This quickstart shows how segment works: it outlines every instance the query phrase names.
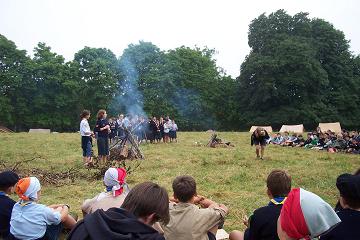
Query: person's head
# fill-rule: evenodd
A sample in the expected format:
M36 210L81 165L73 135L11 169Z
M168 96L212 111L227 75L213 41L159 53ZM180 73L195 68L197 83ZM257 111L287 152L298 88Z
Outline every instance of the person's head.
M340 195L340 203L343 208L348 208L358 210L360 210L360 175L354 175L346 173L341 175L337 178L336 185L339 191Z
M343 135L342 134L338 134L337 137L337 139L342 140L343 139Z
M298 137L299 139L303 139L303 138L302 134L299 134Z
M157 121L157 120L155 116L153 118L154 123L155 122Z
M14 192L15 186L19 179L19 177L15 172L11 171L4 171L0 173L0 191L1 191L7 194L10 194Z
M182 175L184 176L179 176L175 178L172 184L173 191L174 193L174 198L179 200L181 202L187 202L191 201L193 197L197 195L196 187L196 183L194 178L188 175Z
M170 221L169 210L169 199L168 194L165 188L161 187L157 184L150 182L145 182L134 186L126 197L121 207L125 209L133 214L140 220L146 224L151 225L158 221L166 224Z
M88 110L83 110L81 114L80 113L80 118L82 119L86 118L84 119L89 119L90 117L90 111Z
M120 120L124 119L124 115L123 114L119 114L119 117L118 117Z
M284 132L285 136L289 136L289 132L286 131Z
M97 114L97 119L101 120L99 119L105 119L107 116L106 110L102 109L100 109Z
M291 179L290 175L286 172L282 170L274 170L268 175L267 179L266 183L267 183L268 194L270 198L279 197L286 197L289 193L291 189Z
M281 137L281 133L277 133L276 136L280 138Z
M114 197L116 197L120 195L123 191L123 185L125 184L125 180L127 173L125 169L123 168L110 168L105 172L104 177L104 185L106 186L107 190L112 192Z
M310 239L315 238L335 227L341 221L331 206L315 194L300 188L292 189L286 201L285 201L278 219L277 228L278 235L280 240L301 239Z
M28 201L38 201L40 197L41 190L41 186L39 180L35 177L26 177L28 178L23 178L18 181L15 191L19 197L23 200Z

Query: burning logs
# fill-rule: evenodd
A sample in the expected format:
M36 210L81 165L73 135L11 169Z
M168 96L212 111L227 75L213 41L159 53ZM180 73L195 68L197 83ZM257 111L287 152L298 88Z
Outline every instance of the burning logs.
M120 139L121 138L116 138L115 143L110 146L110 160L113 161L119 161L127 159L144 159L144 157L141 151L137 142L131 132L127 129L125 129L125 137Z

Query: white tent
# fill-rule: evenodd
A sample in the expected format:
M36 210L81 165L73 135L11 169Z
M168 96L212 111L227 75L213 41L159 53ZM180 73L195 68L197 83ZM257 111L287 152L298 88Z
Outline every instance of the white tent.
M303 124L299 124L301 125L282 125L282 126L279 132L283 133L284 132L301 133L305 132L304 131L304 127Z
M41 133L50 134L50 129L31 129L30 128L29 133Z
M253 132L259 127L264 128L267 132L271 133L269 132L273 132L272 127L270 126L253 126L251 127L249 132Z
M319 123L319 126L322 132L325 132L329 130L336 133L341 133L341 126L339 122L334 122L336 123Z

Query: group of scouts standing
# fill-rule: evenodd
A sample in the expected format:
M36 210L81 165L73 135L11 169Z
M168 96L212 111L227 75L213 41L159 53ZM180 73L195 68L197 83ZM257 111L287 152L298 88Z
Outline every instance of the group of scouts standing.
M81 120L80 125L81 143L83 151L83 159L85 166L92 164L92 139L94 136L97 140L98 153L100 164L105 162L109 154L109 144L117 137L120 139L124 139L128 133L132 133L135 137L139 144L145 142L156 143L165 142L163 143L177 142L177 132L178 128L175 120L171 120L169 116L165 117L160 117L158 120L156 117L148 118L141 116L130 116L132 115L125 116L121 114L116 118L107 119L107 114L105 110L102 109L97 112L97 119L94 130L92 132L88 121L90 114L90 110L84 110L80 116Z

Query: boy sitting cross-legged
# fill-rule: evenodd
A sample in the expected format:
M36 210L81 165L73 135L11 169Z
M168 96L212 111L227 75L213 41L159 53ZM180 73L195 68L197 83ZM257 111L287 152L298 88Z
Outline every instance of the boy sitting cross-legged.
M234 231L230 233L230 239L239 240L255 240L262 239L275 240L279 239L277 233L277 221L281 211L284 202L291 189L291 178L285 171L281 170L274 170L268 175L267 182L267 194L270 199L270 201L268 205L255 210L253 214L249 219L244 221L244 223L247 227L244 233L238 231Z
M164 232L165 239L170 240L216 240L215 236L219 225L224 219L228 212L228 209L225 205L216 203L213 201L197 195L196 187L196 183L193 177L187 175L176 177L172 184L174 195L173 203L171 201L169 207L170 217L170 222L166 225L161 225ZM195 204L200 204L202 208L200 208Z

